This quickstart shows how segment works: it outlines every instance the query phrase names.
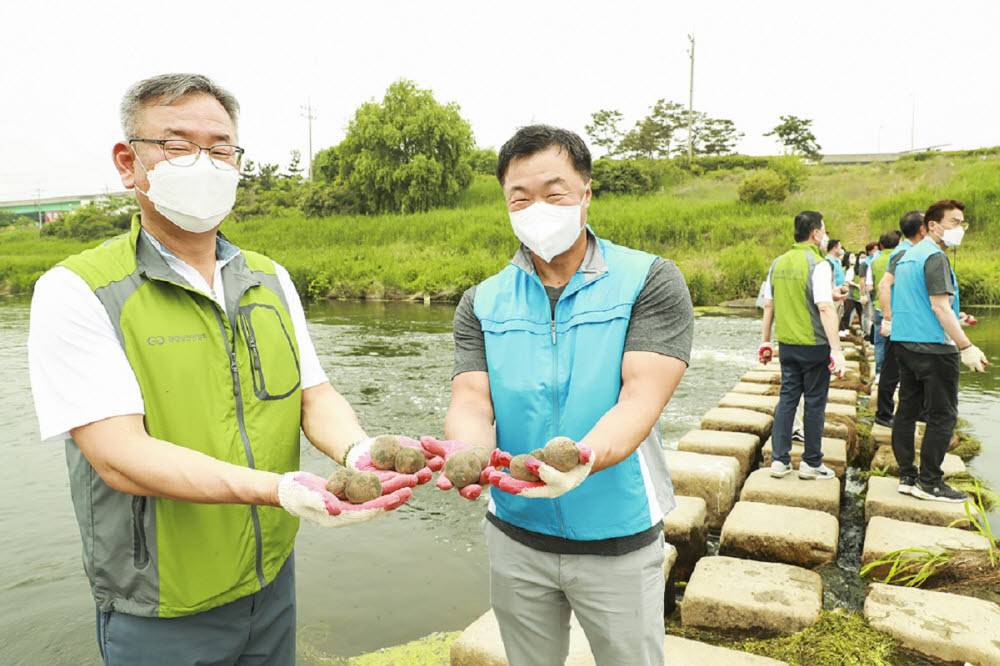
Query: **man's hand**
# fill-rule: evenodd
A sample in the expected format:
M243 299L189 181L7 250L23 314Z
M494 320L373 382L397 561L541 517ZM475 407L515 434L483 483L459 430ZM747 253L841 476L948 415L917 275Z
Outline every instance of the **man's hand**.
M867 292L868 291L862 290L861 292L860 301L862 305L867 305L869 298Z
M961 350L961 362L971 370L978 373L985 373L985 368L990 364L982 351L973 344Z
M525 467L542 480L536 482L524 481L515 478L508 473L495 471L489 477L489 483L501 490L524 498L554 498L562 495L576 487L588 477L594 462L591 448L577 444L579 455L579 464L567 472L563 472L530 456L525 461ZM491 459L491 468L509 467L513 456L500 450L494 450Z
M371 520L401 505L411 497L412 490L408 487L395 490L369 502L361 504L355 504L339 499L326 490L327 481L321 477L305 472L300 471L286 473L280 477L277 490L280 506L293 515L325 527L341 527Z
M829 368L832 374L836 375L837 378L843 378L846 367L846 360L843 351L838 350L836 351L832 351L830 357Z
M411 488L429 481L433 472L429 464L413 474L405 474L390 470L384 470L376 468L371 460L370 447L375 438L369 438L359 442L350 448L344 462L346 466L358 471L372 472L377 475L383 487L384 493L390 493L402 488ZM411 438L400 436L396 436L401 446L415 447L427 456L419 442Z
M846 283L841 285L834 287L832 292L834 301L841 301L845 300L849 293L849 288Z
M758 360L760 364L767 365L773 358L774 347L773 342L767 341L769 342L763 342L758 349Z
M892 320L883 318L880 328L880 335L885 338L891 338L891 330L892 326L891 321Z
M429 465L435 470L443 468L444 464L450 456L459 451L476 449L472 444L456 440L439 440L430 436L422 436L419 443L430 460ZM489 483L489 476L495 470L491 465L487 465L483 470L478 483L470 484L458 490L459 496L471 500L477 499L485 486ZM450 490L455 486L443 471L439 474L435 485L442 490Z

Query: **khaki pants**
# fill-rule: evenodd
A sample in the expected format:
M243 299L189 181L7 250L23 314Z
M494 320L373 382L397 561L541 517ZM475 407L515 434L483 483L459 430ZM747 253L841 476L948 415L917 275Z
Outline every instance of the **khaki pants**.
M563 555L535 550L512 539L487 521L483 521L490 561L491 604L497 619L509 666L557 666L564 664L568 654L570 613L574 613L583 628L598 666L664 666L664 635L663 612L665 582L663 573L664 555L664 537L638 550L619 556L582 555Z

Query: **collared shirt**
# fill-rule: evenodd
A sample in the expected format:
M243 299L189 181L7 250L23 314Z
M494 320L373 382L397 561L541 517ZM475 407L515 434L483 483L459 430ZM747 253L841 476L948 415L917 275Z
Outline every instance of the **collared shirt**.
M28 347L30 379L42 441L67 439L71 429L111 417L146 413L138 382L105 309L93 291L79 275L64 267L53 267L36 282L31 308ZM302 390L328 381L309 336L301 302L286 269L275 263L276 271L288 305L299 349ZM219 303L224 304L221 270L240 250L221 235L217 237L214 288L209 287L203 276L164 247L147 233L146 237L160 252L169 266L185 279L191 287Z

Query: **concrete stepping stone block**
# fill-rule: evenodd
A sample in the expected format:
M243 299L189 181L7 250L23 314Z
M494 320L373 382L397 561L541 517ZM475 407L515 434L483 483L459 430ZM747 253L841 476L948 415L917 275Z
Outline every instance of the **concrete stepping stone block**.
M847 442L842 439L823 437L821 441L821 449L823 453L823 462L835 472L838 477L843 477L847 466ZM804 452L804 443L793 441L790 453L792 466L797 470ZM762 450L763 460L765 467L770 466L772 458L772 439L768 438Z
M824 428L823 437L846 440L848 436L848 426L842 423L830 420L824 422Z
M774 412L779 400L779 396L775 395L753 395L731 392L724 395L717 405L722 408L731 408L746 409L773 416Z
M720 556L701 558L686 588L681 608L682 626L714 630L756 630L789 634L797 632L813 624L818 617L822 607L823 584L819 574L802 568L780 563L763 562Z
M776 386L771 384L739 381L730 391L730 393L740 393L752 395L778 395ZM828 395L828 403L832 403L856 405L858 397L857 391L846 389L830 388Z
M875 515L867 524L862 556L862 566L872 563L893 552L909 548L920 548L940 552L951 550L989 551L989 542L984 536L966 530L902 521ZM879 578L884 578L890 565L884 565L873 570L870 575Z
M857 391L846 389L830 388L828 395L828 404L831 403L857 405L858 395Z
M891 445L892 433L892 428L874 423L871 428L871 441L878 445ZM925 427L925 424L918 422L915 430L914 441L915 448L919 450L921 446Z
M675 580L688 580L697 561L707 553L708 516L706 502L702 497L694 497L675 495L676 506L663 519L665 541L676 548L677 555L673 570Z
M739 483L741 484L749 473L761 441L759 437L749 433L699 429L690 431L680 439L677 446L677 450L714 455L732 456L738 460L740 466Z
M768 370L753 370L749 371L742 376L740 382L753 383L776 384L781 384L781 374L779 369L778 371Z
M706 504L708 525L713 528L720 528L734 503L739 482L740 466L736 458L729 456L722 456L680 451L665 450L664 455L673 485L675 495L703 498Z
M899 640L904 648L947 663L965 663L995 666L1000 664L1000 606L991 602L966 596L899 586L874 583L868 587L863 613L873 628L888 634Z
M708 411L703 417L701 423L701 429L708 430L718 430L750 433L758 436L762 441L769 437L771 428L773 424L773 416L745 409L724 408L716 407Z
M887 474L898 477L899 473L899 468L893 452L891 445L883 445L878 447L871 463L870 469L885 469ZM944 479L968 472L963 460L954 454L946 454L941 465ZM914 462L919 468L919 455L915 455Z
M788 666L787 662L780 661L766 657L724 648L676 636L667 635L664 645L665 649L666 663L671 665L688 666Z
M780 478L771 477L769 469L763 468L753 472L747 479L740 494L740 501L759 502L774 505L798 507L825 512L835 517L839 516L840 497L841 484L839 479L801 479L794 472Z
M921 499L897 492L898 478L873 476L869 478L865 509L866 520L879 516L922 524L969 529L970 527L965 511L965 504ZM973 516L977 515L976 509L972 506Z
M844 416L852 420L856 420L857 416L857 409L856 405L852 404L833 403L828 401L825 413L828 417L832 415L837 415Z
M776 390L775 386L765 383L746 382L740 381L732 388L730 392L735 393L741 393L753 395L777 395L772 392Z
M836 559L839 536L839 522L837 518L825 512L808 509L748 501L738 501L733 508L722 527L719 549L721 555L773 562L780 562L808 568L812 568Z

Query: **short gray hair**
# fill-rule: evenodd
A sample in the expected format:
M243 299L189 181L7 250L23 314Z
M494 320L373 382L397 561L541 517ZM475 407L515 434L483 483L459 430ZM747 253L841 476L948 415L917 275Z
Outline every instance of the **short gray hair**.
M202 93L210 95L219 101L230 117L236 128L238 119L239 105L234 95L203 75L195 74L178 73L160 75L137 82L128 89L123 97L120 109L120 118L123 131L126 139L137 135L138 115L144 106L154 101L169 105L185 95Z

